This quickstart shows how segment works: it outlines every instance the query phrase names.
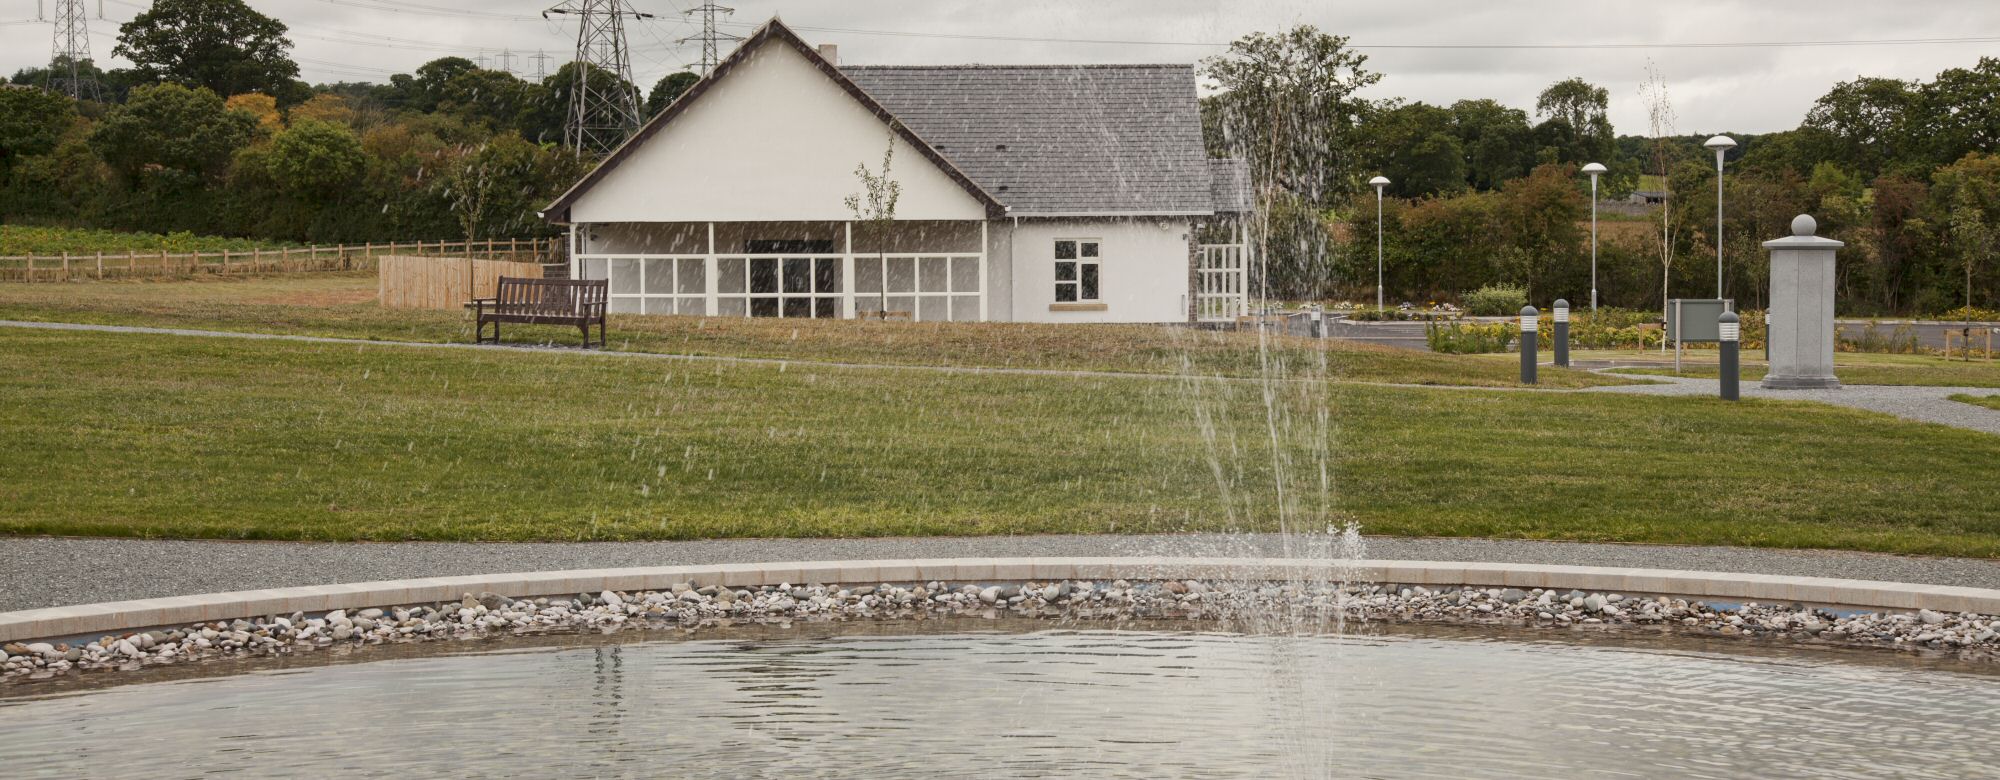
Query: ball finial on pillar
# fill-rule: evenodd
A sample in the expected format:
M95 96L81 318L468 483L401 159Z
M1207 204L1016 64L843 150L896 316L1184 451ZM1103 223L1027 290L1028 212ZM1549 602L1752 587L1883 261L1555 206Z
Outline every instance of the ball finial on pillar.
M1815 219L1810 214L1801 214L1794 218L1791 223L1792 232L1794 236L1810 237L1816 235L1817 224Z

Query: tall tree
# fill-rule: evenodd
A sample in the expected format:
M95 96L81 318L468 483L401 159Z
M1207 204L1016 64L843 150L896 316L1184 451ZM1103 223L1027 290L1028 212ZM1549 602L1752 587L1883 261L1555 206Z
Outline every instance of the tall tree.
M75 117L74 102L65 96L36 89L0 89L0 183L4 183L13 167L24 157L45 154L53 150Z
M646 100L644 110L647 117L656 116L689 89L699 80L699 76L691 72L684 71L665 75L653 86Z
M127 103L111 110L92 132L89 143L109 167L127 183L137 183L143 172L153 167L197 178L211 178L220 175L236 150L250 142L257 120L245 112L226 110L223 99L205 88L189 88L173 83L134 88Z
M298 94L298 65L287 56L291 46L284 23L253 10L242 0L158 0L148 9L120 27L119 41L112 53L130 59L140 73L150 78L206 88L220 96L262 91L288 104L310 96Z
M1608 117L1608 91L1578 78L1570 78L1551 85L1538 95L1535 114L1543 120L1535 129L1537 140L1543 148L1545 161L1581 165L1593 162L1612 164L1616 150L1616 137Z
M1397 197L1412 198L1454 193L1466 187L1466 154L1455 132L1452 111L1418 102L1369 111L1356 133L1364 143L1363 161L1371 171L1378 172L1392 180L1386 192Z
M1203 72L1220 91L1211 101L1213 150L1246 160L1267 217L1252 231L1265 266L1256 272L1261 291L1316 297L1327 292L1333 269L1330 236L1321 213L1344 202L1358 185L1355 128L1368 103L1356 93L1380 80L1380 75L1366 69L1367 58L1349 48L1347 39L1303 24L1276 35L1253 33L1233 42L1228 53L1203 60Z
M1836 85L1809 110L1802 127L1814 131L1823 144L1817 151L1818 159L1835 161L1869 179L1885 171L1896 158L1909 150L1906 116L1915 100L1912 83L1894 79L1864 77Z
M1356 92L1379 81L1381 76L1365 68L1367 57L1348 48L1348 38L1327 34L1308 24L1274 35L1255 32L1233 42L1228 53L1206 59L1202 68L1218 87L1219 124L1225 147L1249 161L1254 179L1260 186L1277 188L1329 207L1355 187L1354 131L1367 104Z
M1508 180L1525 175L1533 167L1532 131L1525 112L1488 99L1457 101L1451 108L1453 130L1464 152L1468 184L1478 190L1495 190Z
M1932 210L1943 217L1953 253L1957 257L1962 284L1962 303L1967 307L1993 304L1995 294L1990 279L1995 263L1994 253L2000 242L2000 156L1974 152L1951 165L1937 170L1933 177L1932 195L1936 203Z

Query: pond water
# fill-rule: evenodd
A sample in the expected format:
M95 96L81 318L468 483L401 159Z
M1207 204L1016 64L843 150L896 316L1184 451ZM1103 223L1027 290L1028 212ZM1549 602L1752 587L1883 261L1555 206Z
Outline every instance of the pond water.
M1657 636L1546 634L1442 628L1372 628L1338 637L1263 637L1212 633L1160 622L1115 630L1025 622L933 621L728 629L669 638L635 632L382 647L272 661L231 661L0 687L0 764L8 777L144 775L152 777L248 776L1113 777L1965 777L2000 775L1991 735L2000 732L2000 679L1985 667L1877 651L1833 650Z

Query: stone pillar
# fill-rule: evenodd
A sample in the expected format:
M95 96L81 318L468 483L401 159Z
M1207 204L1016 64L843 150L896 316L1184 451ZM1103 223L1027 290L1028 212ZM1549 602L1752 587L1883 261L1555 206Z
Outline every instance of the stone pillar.
M1768 389L1819 389L1840 387L1833 368L1834 343L1835 250L1843 246L1843 242L1816 236L1817 222L1809 215L1801 215L1792 220L1792 236L1763 243L1770 252L1770 316L1767 334L1769 349L1769 370L1761 385Z

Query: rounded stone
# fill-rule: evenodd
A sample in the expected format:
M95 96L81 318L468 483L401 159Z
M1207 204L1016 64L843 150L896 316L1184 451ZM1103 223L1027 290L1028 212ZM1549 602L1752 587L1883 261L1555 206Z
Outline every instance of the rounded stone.
M1810 214L1801 214L1792 219L1791 226L1792 232L1794 236L1810 237L1816 234L1817 224L1815 219Z

